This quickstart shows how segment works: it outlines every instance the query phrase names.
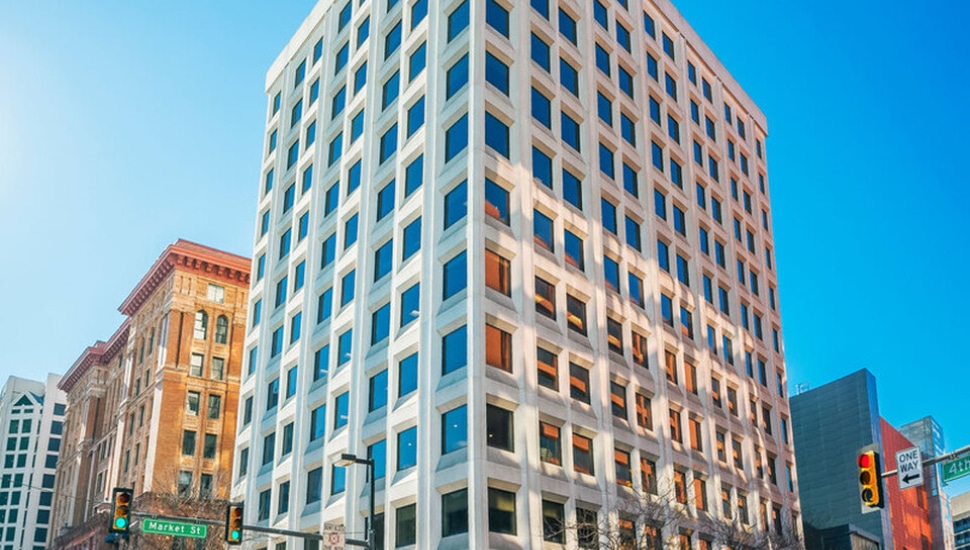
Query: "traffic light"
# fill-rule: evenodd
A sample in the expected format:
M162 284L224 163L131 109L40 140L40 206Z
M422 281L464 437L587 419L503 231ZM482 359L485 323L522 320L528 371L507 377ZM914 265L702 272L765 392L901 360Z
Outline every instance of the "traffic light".
M241 545L243 536L243 504L230 504L227 508L225 527L225 539L229 545Z
M112 498L113 503L112 518L112 522L109 528L109 532L114 533L128 533L130 528L130 507L133 495L133 490L125 488L114 488Z
M863 506L867 508L883 508L883 504L881 480L881 470L879 462L879 453L870 450L859 454L857 463L859 470L860 496Z

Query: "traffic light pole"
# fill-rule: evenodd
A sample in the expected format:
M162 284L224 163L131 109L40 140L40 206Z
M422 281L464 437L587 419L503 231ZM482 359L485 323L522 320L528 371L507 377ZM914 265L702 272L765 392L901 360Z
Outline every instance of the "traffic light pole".
M967 445L947 454L926 460L921 463L924 467L951 460L956 458L965 453L970 452L970 445ZM884 479L894 476L898 474L898 469L893 470L882 473L881 478Z

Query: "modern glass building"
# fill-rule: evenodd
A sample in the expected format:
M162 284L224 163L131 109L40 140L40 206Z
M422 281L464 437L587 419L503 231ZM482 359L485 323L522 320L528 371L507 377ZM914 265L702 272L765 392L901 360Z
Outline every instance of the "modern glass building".
M321 0L268 71L266 128L253 247L254 262L232 495L246 502L246 523L320 533L325 525L343 525L351 538L365 538L369 482L377 491L375 527L384 547L497 548L593 545L609 531L624 537L639 534L703 549L722 544L724 523L763 535L790 536L800 526L774 254L763 114L670 3L620 0ZM633 501L674 509L676 521L657 524L625 511ZM363 466L340 467L345 452L375 461L374 481ZM258 549L296 541L247 533L247 544Z
M51 515L54 497L55 477L64 431L65 395L58 387L61 376L49 374L43 382L10 376L0 392L0 440L3 446L0 462L0 550L41 550L45 548L52 529Z

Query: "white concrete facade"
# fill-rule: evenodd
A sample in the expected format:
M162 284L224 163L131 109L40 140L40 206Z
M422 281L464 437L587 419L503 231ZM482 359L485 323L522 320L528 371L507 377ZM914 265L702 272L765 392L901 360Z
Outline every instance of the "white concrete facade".
M578 508L611 516L617 501L644 491L643 467L654 463L657 486L673 488L675 472L681 472L694 549L710 542L700 520L723 517L722 492L735 519L741 502L756 529L798 528L798 504L791 439L764 146L766 119L669 3L559 0L534 0L356 0L322 0L304 22L266 77L269 108L254 244L247 368L241 390L233 497L246 500L246 522L319 533L323 524L344 524L353 537L364 539L367 487L363 467L347 470L345 491L334 463L343 452L365 456L370 446L384 442L384 475L377 478L377 508L388 547L449 548L560 548L543 537L543 501L575 524ZM446 373L444 337L466 326L462 365ZM444 441L443 414L466 406L466 438ZM455 534L443 536L446 501L467 501L467 528L450 524ZM537 277L553 285L552 318L537 312ZM508 67L507 91L486 75L486 51ZM540 421L559 429L560 454L540 450ZM417 353L416 389L400 395L401 365ZM574 435L591 440L592 469L577 463ZM467 56L468 82L449 91L449 74ZM585 303L584 335L574 328L569 298ZM499 431L495 406L512 414L510 442ZM419 319L413 321L404 294L419 283ZM324 410L325 434L312 441L313 410ZM272 547L283 539L246 534L252 548ZM537 92L548 98L548 126L533 108ZM371 387L386 388L386 403L370 411ZM308 479L317 482L316 469L322 474L320 499L308 498ZM552 159L547 185L534 149ZM540 377L537 347L555 356ZM547 69L536 52L535 39L549 45ZM669 268L660 268L658 239L668 246ZM486 346L487 337L505 333L508 347ZM571 376L571 363L588 371L587 384ZM424 101L423 124L417 127L411 108ZM676 382L666 381L667 355L674 358ZM410 73L423 44L427 66ZM574 396L573 385L587 387L589 404ZM615 208L615 224L605 220L604 200ZM508 193L508 204L495 205L497 187ZM536 212L550 220L551 232L546 238ZM657 80L648 73L648 54L657 61ZM563 62L577 70L575 93ZM455 136L467 120L467 148ZM413 465L399 442L417 448ZM597 55L608 57L609 74L597 67ZM678 419L681 442L673 441L671 423ZM564 21L566 14L576 21L575 40ZM731 454L734 439L740 444L739 468ZM354 280L352 298L341 303L348 282ZM359 160L359 188L349 185ZM568 531L565 546L576 547L576 534ZM621 464L625 455L631 472L629 485ZM413 223L420 218L420 238L412 239ZM670 321L664 322L665 296L670 299ZM391 242L389 268L381 247ZM498 16L508 12L507 37ZM579 123L574 136L564 115ZM655 192L664 195L660 217ZM719 459L717 433L725 434ZM490 526L489 489L495 512ZM355 92L358 73L367 79ZM329 366L317 376L315 362ZM399 523L415 533L403 537ZM667 74L677 93L667 92ZM635 186L623 181L635 171Z
M61 376L49 374L44 382L10 376L0 393L0 440L3 446L2 460L0 464L0 547L4 550L18 550L23 549L42 550L46 548L51 527L50 517L55 483L56 464L59 456L66 402L66 395L56 387Z

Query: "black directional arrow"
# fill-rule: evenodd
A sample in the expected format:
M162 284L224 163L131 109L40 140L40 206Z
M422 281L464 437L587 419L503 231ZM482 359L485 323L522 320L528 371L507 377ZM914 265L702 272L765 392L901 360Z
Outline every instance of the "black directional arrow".
M919 478L921 476L917 474L909 474L902 478L904 482L908 484L909 483L914 480Z

